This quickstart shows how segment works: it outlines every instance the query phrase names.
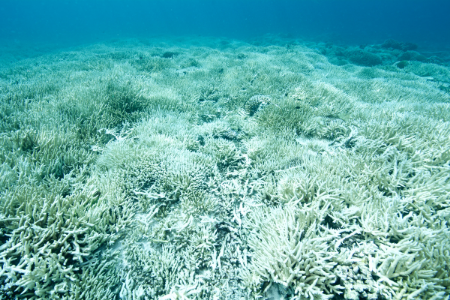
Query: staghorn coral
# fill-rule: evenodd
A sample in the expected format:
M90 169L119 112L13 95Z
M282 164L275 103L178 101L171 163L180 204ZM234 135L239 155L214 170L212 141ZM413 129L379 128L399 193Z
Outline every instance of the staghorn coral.
M332 64L316 50L316 43L260 46L234 41L219 50L175 41L169 50L166 44L120 42L42 56L21 62L10 71L0 69L0 298L106 299L448 299L449 276L450 158L449 96L441 86L450 81L448 67L413 60L403 70L390 65L367 67ZM387 58L372 47L365 50ZM169 51L178 55L160 56Z
M279 208L263 211L254 211L252 215L253 231L249 240L249 245L252 250L252 259L251 263L241 276L249 287L255 288L263 282L277 283L293 289L293 293L297 298L326 299L332 298L332 292L339 292L339 286L334 286L337 277L331 272L335 265L334 258L338 254L332 251L330 243L336 236L320 230L319 224L328 207L320 211L317 207L301 210L289 206L284 209Z

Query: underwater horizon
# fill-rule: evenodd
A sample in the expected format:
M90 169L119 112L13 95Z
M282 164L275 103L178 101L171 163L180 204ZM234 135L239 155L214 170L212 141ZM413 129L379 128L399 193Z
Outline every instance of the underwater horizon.
M387 39L392 39L415 43L425 48L434 47L449 48L450 35L449 2L442 0L421 1L417 0L406 0L390 1L386 0L372 1L347 0L343 1L329 0L265 0L225 1L213 0L209 1L197 0L186 1L180 0L138 0L128 1L116 0L78 1L32 0L3 0L0 9L0 43L64 44L69 45L83 44L114 39L193 35L242 39L269 34L279 34L299 38L320 39L325 42L340 42L356 44L379 43Z
M378 1L334 0L282 1L78 0L3 0L0 6L0 300L19 299L185 300L190 299L345 300L450 300L450 3L446 1Z

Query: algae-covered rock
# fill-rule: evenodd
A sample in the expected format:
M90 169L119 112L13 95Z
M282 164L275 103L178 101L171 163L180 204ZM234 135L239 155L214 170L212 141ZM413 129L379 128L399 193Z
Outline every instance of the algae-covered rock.
M399 69L403 69L409 65L409 62L406 60L401 60L403 61L398 61L400 62L396 63L396 65Z
M405 42L400 42L393 39L388 39L382 44L380 46L385 49L393 49L405 51L414 50L416 50L418 47L419 46L413 43Z
M423 55L415 51L408 51L403 53L397 58L401 61L419 61L423 62L427 60L427 58Z
M353 63L363 66L374 66L382 64L382 62L381 58L377 55L363 50L357 49L355 50L348 50L345 52L345 56Z

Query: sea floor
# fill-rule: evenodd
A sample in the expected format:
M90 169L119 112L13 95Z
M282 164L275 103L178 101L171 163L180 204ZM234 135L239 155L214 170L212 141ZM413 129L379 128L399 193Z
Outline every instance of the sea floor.
M388 299L449 299L450 281L450 52L423 51L414 44L390 40L374 45L346 45L273 36L244 41L221 38L184 37L119 40L49 51L15 53L6 49L0 57L0 287L0 299Z

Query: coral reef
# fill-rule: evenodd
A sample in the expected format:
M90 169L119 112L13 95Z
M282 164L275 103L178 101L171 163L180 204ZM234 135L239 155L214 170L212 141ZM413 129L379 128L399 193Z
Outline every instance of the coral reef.
M448 299L450 283L450 95L448 91L450 72L446 64L405 57L414 54L412 45L393 42L356 48L320 43L268 38L250 43L217 39L192 40L121 41L41 55L18 62L13 68L0 68L0 299L378 299Z

